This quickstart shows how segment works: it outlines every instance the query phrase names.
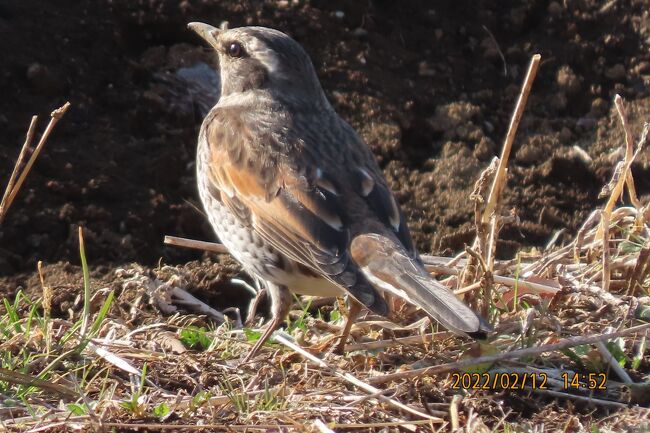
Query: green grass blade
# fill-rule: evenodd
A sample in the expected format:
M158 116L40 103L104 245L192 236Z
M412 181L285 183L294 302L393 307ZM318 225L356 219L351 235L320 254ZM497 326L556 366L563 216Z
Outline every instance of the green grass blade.
M112 290L108 295L99 312L96 319L91 327L89 335L92 336L96 335L104 321L112 305L114 298L114 293Z
M79 234L79 249L83 275L84 293L84 299L82 317L81 332L82 336L85 336L87 329L89 319L90 311L90 279L85 250L83 234L83 228L80 226L78 230Z
M16 310L9 302L7 298L3 298L3 302L8 316L11 324L12 324L16 332L22 332L22 328L20 324L20 319L18 314Z

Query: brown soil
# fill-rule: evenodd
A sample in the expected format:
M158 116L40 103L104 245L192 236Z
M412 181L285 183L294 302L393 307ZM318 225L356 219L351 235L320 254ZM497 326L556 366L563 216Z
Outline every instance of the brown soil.
M505 209L514 209L522 222L504 228L498 254L507 257L523 246L543 246L558 229L567 228L566 241L595 206L600 188L609 178L623 139L613 109L613 95L619 93L629 102L631 124L636 134L650 117L650 17L646 0L596 1L453 1L365 2L321 1L233 2L98 0L6 0L0 4L0 140L0 180L3 184L9 175L32 114L39 113L42 119L68 99L73 104L46 146L0 231L0 293L10 296L20 288L41 291L35 270L38 259L51 264L46 270L50 286L72 289L58 301L60 315L72 307L81 286L76 226L83 224L95 288L116 286L114 270L133 261L151 268L159 262L176 265L202 258L200 253L162 246L164 234L211 240L215 237L199 210L193 164L200 115L173 100L156 77L200 61L212 63L212 56L185 26L190 21L270 26L283 30L303 44L313 60L326 93L339 113L360 132L377 156L410 221L420 251L451 254L473 238L473 203L468 199L476 178L500 149L530 56L541 52L542 62L513 150ZM232 262L223 269L207 254L201 261L210 270L190 281L193 290L223 306L233 303L216 288L236 271ZM650 152L645 151L633 167L639 194L646 203L650 192ZM592 159L587 161L573 146L580 146ZM198 263L187 265L196 276Z
M643 1L618 2L604 12L596 1L569 2L567 7L547 1L507 2L438 2L433 9L425 1L396 5L391 2L352 3L344 2L280 2L275 6L251 3L211 5L196 2L68 1L9 1L0 6L0 45L3 55L0 109L0 165L8 175L32 113L46 113L68 99L73 106L41 157L1 231L0 274L7 275L33 271L36 260L77 262L76 225L83 224L88 232L89 257L93 264L156 263L161 256L165 262L180 263L199 256L192 252L162 247L164 233L212 240L213 234L193 204L197 203L193 166L196 131L201 119L195 113L177 109L157 91L154 75L202 60L211 61L211 55L184 26L191 19L214 23L226 18L234 25L255 24L278 27L294 36L310 52L329 97L341 115L352 123L374 150L408 214L418 245L423 252L453 252L472 237L472 203L467 199L476 177L499 149L529 57L539 51L544 58L515 146L506 206L515 208L522 222L505 230L501 254L507 256L522 245L541 245L559 228L575 229L595 203L599 191L613 167L608 153L620 146L621 137L610 109L616 91L633 103L638 114L632 119L636 132L649 109L650 25ZM635 167L641 195L649 190L647 156ZM577 144L595 160L585 164L571 148Z

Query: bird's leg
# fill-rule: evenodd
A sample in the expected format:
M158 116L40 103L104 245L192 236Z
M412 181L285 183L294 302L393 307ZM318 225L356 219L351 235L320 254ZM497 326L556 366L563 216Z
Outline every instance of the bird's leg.
M258 308L263 299L267 297L268 293L268 289L265 287L259 291L251 301L249 307L245 324L247 327L251 327L253 325Z
M352 326L362 309L362 305L349 295L348 299L349 305L348 312L344 326L343 330L339 338L339 342L335 350L336 353L343 354L348 337Z
M286 286L278 285L271 283L267 283L267 290L271 297L271 311L272 317L263 334L246 356L242 362L248 362L259 350L269 338L274 331L282 324L288 313L292 303L292 298L290 293Z

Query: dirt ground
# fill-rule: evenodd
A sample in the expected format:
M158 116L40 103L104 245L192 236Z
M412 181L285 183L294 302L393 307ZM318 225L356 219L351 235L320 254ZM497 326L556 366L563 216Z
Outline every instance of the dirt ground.
M597 201L598 192L612 170L612 151L618 149L622 138L612 115L613 95L618 92L635 106L630 119L637 133L650 111L650 20L646 1L613 2L607 9L594 1L549 2L545 1L481 2L478 8L472 1L416 2L336 2L42 1L6 1L0 4L0 49L3 54L0 87L0 138L0 167L7 178L32 114L46 114L67 100L73 104L36 166L0 232L0 276L32 274L37 259L49 263L77 261L76 225L83 224L87 230L91 264L111 266L134 261L150 265L157 262L180 263L200 257L197 253L162 247L163 234L215 239L198 208L193 162L200 114L176 105L154 77L200 61L213 62L213 56L184 25L191 20L272 26L289 33L307 48L332 104L361 134L372 147L407 214L419 248L422 252L452 253L472 238L473 205L467 198L478 175L499 150L529 57L541 52L542 63L515 146L506 204L518 213L522 223L506 228L499 254L509 256L522 245L543 245L557 229L575 230ZM641 196L650 191L647 153L634 168ZM572 147L580 146L593 161L584 160Z
M218 2L167 0L4 0L0 5L0 183L8 179L32 114L40 114L42 130L51 110L70 100L72 106L52 136L0 230L0 294L11 296L20 288L40 292L35 263L45 261L49 285L71 288L54 301L59 314L65 314L81 285L76 227L84 225L94 287L117 286L115 270L134 262L147 267L188 264L194 275L189 289L220 306L234 303L227 296L228 280L239 272L232 259L162 246L165 234L208 240L216 240L199 208L194 171L195 142L202 115L183 89L172 91L162 78L199 62L214 64L214 57L185 26L190 21L270 26L289 33L304 46L312 58L326 93L336 110L357 129L372 148L409 219L420 252L450 255L473 239L473 203L468 199L478 175L498 153L531 55L540 52L543 60L514 146L505 205L514 211L521 222L505 227L497 254L509 258L521 247L542 246L559 230L565 229L558 242L567 241L598 202L600 188L609 180L623 138L612 105L617 92L629 102L631 127L638 134L644 121L650 121L650 11L647 0L481 1L310 1ZM644 204L650 197L650 151L645 150L633 168L639 194Z

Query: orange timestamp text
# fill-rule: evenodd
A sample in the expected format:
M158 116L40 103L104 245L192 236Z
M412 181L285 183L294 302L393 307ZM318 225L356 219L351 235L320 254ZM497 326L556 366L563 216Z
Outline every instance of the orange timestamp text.
M452 373L450 376L452 389L493 390L502 390L506 389L513 390L535 389L542 390L548 389L548 375L543 372L527 373L486 372L482 373ZM581 374L570 372L561 373L561 380L556 382L556 386L561 387L565 390L577 389L594 390L606 390L607 378L606 374L602 373L593 373Z
M597 390L607 390L607 375L604 373L591 373L583 374L565 372L561 374L564 389L574 389Z
M509 389L513 390L534 389L548 389L547 381L548 377L546 373L516 373L496 372L492 373L486 372L484 373L452 373L450 377L452 381L451 389L491 390L500 389L498 390Z

